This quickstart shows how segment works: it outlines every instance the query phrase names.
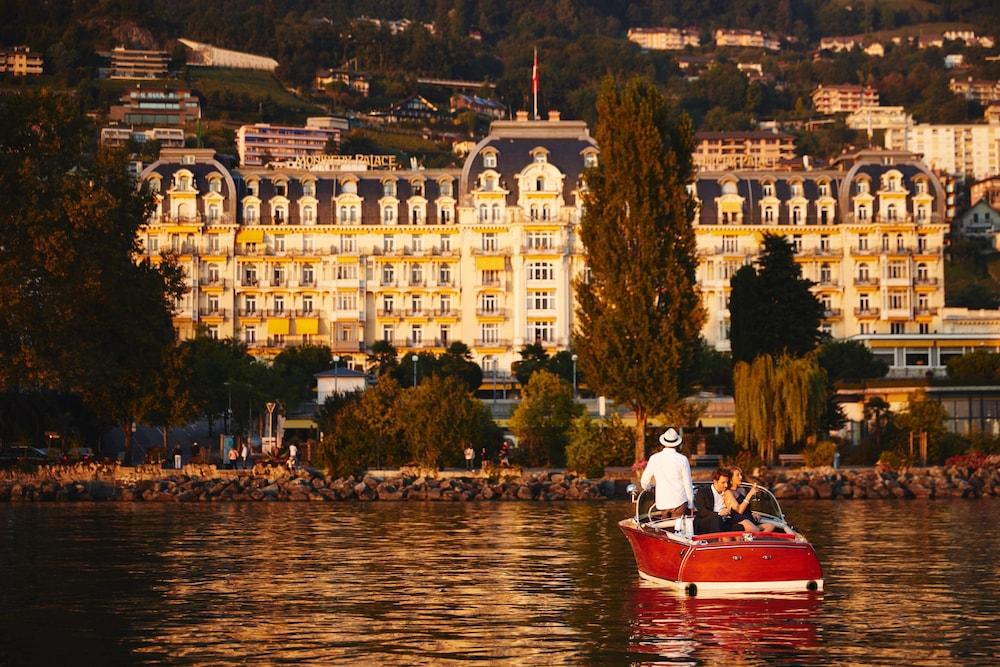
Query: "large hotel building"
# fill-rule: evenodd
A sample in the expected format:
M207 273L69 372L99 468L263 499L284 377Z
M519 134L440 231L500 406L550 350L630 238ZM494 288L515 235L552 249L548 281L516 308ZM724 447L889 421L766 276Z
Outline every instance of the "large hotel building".
M401 351L442 351L450 342L463 340L486 370L507 371L524 344L539 342L551 351L570 348L574 318L573 281L585 276L586 254L578 235L585 186L581 172L601 158L584 122L560 120L554 111L548 121L497 121L459 169L398 170L387 156L309 156L259 167L226 168L209 149L169 149L140 176L156 195L156 210L144 231L143 246L153 259L174 251L190 277L190 290L177 305L175 322L182 339L203 326L212 336L241 338L260 357L272 356L288 345L320 343L361 365L367 347L377 340L389 340ZM875 151L846 157L824 171L701 171L691 187L699 207L694 225L699 255L698 277L708 315L702 335L719 349L729 349L727 304L731 274L758 255L763 233L783 234L793 243L803 270L826 309L825 327L833 336L863 339L899 373L940 370L948 356L987 343L995 349L998 313L944 308L945 193L939 181L914 155L898 152Z

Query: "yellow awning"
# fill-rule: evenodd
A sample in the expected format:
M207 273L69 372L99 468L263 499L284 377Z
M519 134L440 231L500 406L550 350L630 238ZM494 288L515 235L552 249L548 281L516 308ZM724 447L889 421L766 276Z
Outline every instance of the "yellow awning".
M269 318L267 327L268 327L268 335L285 335L289 333L289 320L286 318Z
M480 256L475 258L475 264L476 270L504 270L505 266L505 261L504 257Z
M303 419L286 419L284 422L284 429L307 429L316 428L317 424L311 419L301 418Z
M300 335L307 334L318 334L318 318L297 318L295 322L296 334Z
M239 243L262 243L264 239L264 231L261 229L245 229L237 232L236 241Z

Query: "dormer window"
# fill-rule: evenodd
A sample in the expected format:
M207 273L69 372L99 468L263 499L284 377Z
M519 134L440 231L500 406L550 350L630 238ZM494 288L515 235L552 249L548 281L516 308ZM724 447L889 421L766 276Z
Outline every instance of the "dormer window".
M540 147L535 149L531 152L533 162L536 164L545 164L547 161L547 151L543 148Z
M274 183L275 191L276 196L285 197L287 196L287 181L278 181Z
M419 181L414 181L411 185L413 196L422 197L424 196L424 186L423 182Z
M352 180L347 180L341 183L341 189L344 194L357 194L357 185L356 181Z
M596 168L598 164L597 154L592 152L584 154L584 168Z
M439 185L440 195L443 197L452 197L452 184L451 180L442 180Z
M156 193L161 191L162 183L159 178L151 178L147 181L150 192Z
M388 197L396 197L396 186L395 181L391 180L383 181L383 196Z
M915 181L915 190L918 195L927 193L927 183L924 179L920 179Z
M803 197L803 186L801 182L791 182L791 197Z
M302 184L303 190L303 195L309 197L314 197L316 190L316 186L314 181L307 181Z
M221 178L213 178L208 181L209 188L209 192L216 193L221 193Z
M184 155L181 160L181 164L186 165L191 165L195 164L196 160L194 155Z
M857 194L869 194L870 185L867 179L862 179L857 182Z
M177 175L176 182L176 189L180 191L188 191L191 186L191 180L189 176L185 174Z
M762 187L763 197L774 197L774 182L765 182Z
M256 197L258 194L258 183L256 180L247 181L247 192L248 196L252 196Z
M496 178L490 175L485 175L482 180L482 189L487 192L492 191L496 189Z
M483 167L489 169L493 169L497 167L497 154L491 151L483 154Z
M818 185L819 196L826 197L830 196L830 186L828 182L820 182Z

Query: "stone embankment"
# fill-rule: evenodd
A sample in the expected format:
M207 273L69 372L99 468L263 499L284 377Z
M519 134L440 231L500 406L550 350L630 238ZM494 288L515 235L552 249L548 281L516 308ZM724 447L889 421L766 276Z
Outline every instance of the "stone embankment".
M404 501L593 500L625 497L629 479L588 479L562 472L541 472L495 476L406 472L342 478L333 478L308 467L293 473L283 468L259 465L248 471L219 470L209 465L191 465L176 471L147 465L131 468L97 464L41 468L34 473L0 472L0 501L64 501L109 500L131 502L266 501ZM899 472L864 469L836 470L832 468L758 471L755 479L772 490L779 499L816 499L965 498L1000 497L1000 467L977 468L952 466L915 469Z
M209 466L189 466L177 471L148 467L126 468L98 465L46 468L32 474L4 474L0 479L0 501L32 501L113 500L131 502L262 501L394 501L417 500L441 501L548 500L593 500L626 496L627 480L591 480L560 472L544 472L515 477L453 476L442 478L416 474L403 474L391 477L372 476L332 478L319 471L307 468L291 473L284 468L257 466L247 471L221 471Z
M928 499L1000 497L1000 467L977 468L953 466L943 467L917 468L897 472L872 469L838 470L831 468L817 468L786 471L762 471L758 478L759 482L770 489L778 499L863 499L920 498Z

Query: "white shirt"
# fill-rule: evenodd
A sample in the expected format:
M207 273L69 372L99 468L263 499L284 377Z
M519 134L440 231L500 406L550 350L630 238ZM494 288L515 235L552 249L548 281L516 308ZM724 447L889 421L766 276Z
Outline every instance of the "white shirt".
M713 484L711 488L714 500L713 512L717 514L721 512L725 506L723 495L719 494Z
M289 448L289 453L290 457L294 457L293 458L297 456L297 446L293 444Z
M648 489L654 479L656 487L655 497L657 510L666 510L676 508L686 501L690 510L694 508L694 504L690 466L687 458L677 452L675 448L668 447L650 457L641 477L641 485L644 490Z

